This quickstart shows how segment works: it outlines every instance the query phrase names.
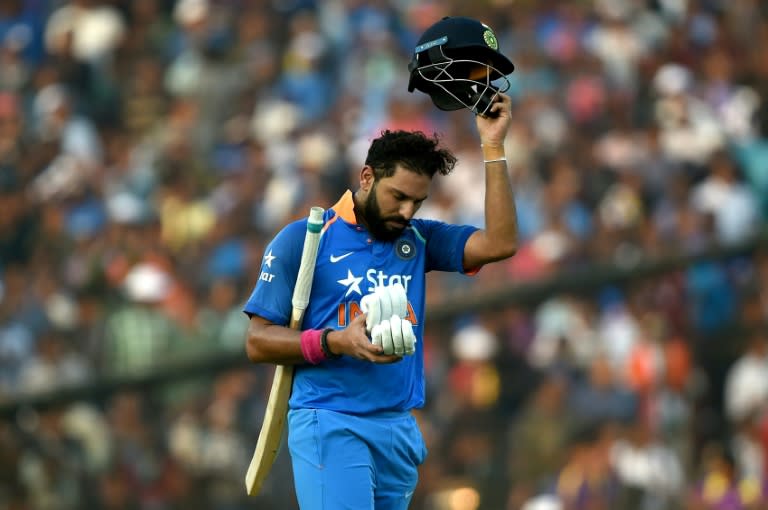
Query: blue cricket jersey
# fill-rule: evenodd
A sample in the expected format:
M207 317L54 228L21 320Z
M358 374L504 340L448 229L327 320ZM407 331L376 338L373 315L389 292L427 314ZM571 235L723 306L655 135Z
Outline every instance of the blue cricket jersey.
M374 291L377 286L400 282L405 287L408 298L408 318L413 324L417 341L415 354L393 364L376 364L345 356L316 365L296 364L292 393L289 403L290 409L317 408L362 415L382 411L405 411L423 406L425 398L423 356L423 325L425 302L425 274L431 270L463 272L463 255L465 243L477 227L452 225L437 221L414 219L397 240L386 242L374 239L364 226L356 224L352 192L348 190L333 207L325 212L309 303L301 329L344 328L361 312L360 303L363 296ZM277 325L289 325L291 313L291 300L300 262L307 222L306 218L288 225L280 231L266 248L259 279L243 310L247 313L260 316Z

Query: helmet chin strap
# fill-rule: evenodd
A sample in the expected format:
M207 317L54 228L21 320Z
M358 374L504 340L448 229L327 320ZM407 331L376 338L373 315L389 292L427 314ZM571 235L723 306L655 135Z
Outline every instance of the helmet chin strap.
M490 85L484 86L479 88L477 84L467 85L458 85L449 87L443 84L436 85L460 102L467 108L477 115L488 117L497 117L498 113L490 111L493 102L499 93L499 89Z

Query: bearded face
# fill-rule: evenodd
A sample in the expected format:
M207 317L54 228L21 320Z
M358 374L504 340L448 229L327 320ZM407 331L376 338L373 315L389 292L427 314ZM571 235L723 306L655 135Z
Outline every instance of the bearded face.
M369 230L376 239L384 241L393 241L398 238L409 224L409 220L397 213L391 214L386 214L382 212L378 197L378 183L374 182L370 192L367 197L363 205L363 213L368 225Z

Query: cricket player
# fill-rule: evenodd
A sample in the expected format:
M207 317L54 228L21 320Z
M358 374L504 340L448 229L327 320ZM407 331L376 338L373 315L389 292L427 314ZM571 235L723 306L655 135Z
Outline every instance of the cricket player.
M418 480L418 468L428 453L412 411L425 405L423 342L426 273L435 270L473 274L486 264L513 256L517 247L516 211L504 151L504 140L510 124L511 99L496 88L488 88L482 112L473 110L484 160L485 186L485 223L483 229L413 217L428 196L434 174L449 175L457 160L450 151L440 145L440 138L418 132L386 131L372 142L359 173L359 187L347 192L325 213L309 303L301 331L290 329L291 301L308 221L304 219L285 226L266 247L258 281L243 310L251 318L246 341L247 356L255 363L294 364L295 372L288 414L288 440L298 501L302 510L407 510ZM487 79L502 65L512 66L505 57L493 53L476 64L488 67ZM457 30L466 38L465 19L437 27L444 31ZM424 35L430 50L449 38L437 33ZM496 41L486 34L487 26L473 26L484 44Z

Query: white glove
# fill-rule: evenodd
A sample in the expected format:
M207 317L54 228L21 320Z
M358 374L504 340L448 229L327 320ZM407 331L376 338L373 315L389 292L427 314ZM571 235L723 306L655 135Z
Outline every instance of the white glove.
M387 286L378 286L373 293L363 296L360 304L363 312L366 313L366 330L370 335L374 327L380 323L385 319L389 319L393 314L403 318L408 315L407 304L407 296L403 285L398 283Z
M405 319L401 319L398 315L393 315L388 319L382 320L380 323L374 326L371 333L372 343L383 347L384 354L389 355L395 354L399 356L415 354L415 349L416 339L411 322Z

